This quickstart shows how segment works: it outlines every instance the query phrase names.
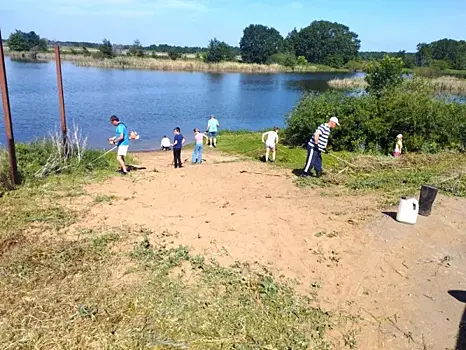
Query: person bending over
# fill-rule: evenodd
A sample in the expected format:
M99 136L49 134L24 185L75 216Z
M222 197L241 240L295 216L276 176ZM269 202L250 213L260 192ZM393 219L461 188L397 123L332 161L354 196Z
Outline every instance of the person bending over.
M275 162L276 158L276 147L279 141L278 131L278 127L274 127L272 131L265 132L262 136L262 140L263 144L265 141L266 152L265 157L265 161L268 163L270 150L272 150L272 161ZM268 139L264 140L266 136L267 138Z

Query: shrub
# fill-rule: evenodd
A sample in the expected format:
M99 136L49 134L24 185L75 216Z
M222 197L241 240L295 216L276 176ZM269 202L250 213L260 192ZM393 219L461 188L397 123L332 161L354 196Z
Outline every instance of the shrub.
M297 63L296 56L292 53L287 53L278 53L273 55L268 58L266 63L269 64L277 64L282 65L288 67L294 67Z
M385 91L401 84L403 80L402 77L402 73L404 64L401 58L391 57L386 54L381 62L373 61L368 64L366 71L367 74L365 78L368 85L367 91L375 94L379 96Z
M235 55L232 47L224 42L219 41L219 40L215 38L210 40L207 51L204 57L204 61L208 63L218 63L224 61L231 61L235 60Z
M305 56L298 56L297 59L296 64L302 66L307 65L308 63L308 62Z
M181 58L182 56L183 55L179 52L172 50L168 52L168 55L171 60L176 60Z
M432 86L423 80L407 81L402 85L379 96L372 94L365 94L361 96L349 96L343 92L328 92L321 94L308 94L301 99L288 117L286 123L285 138L288 143L295 146L301 145L309 140L318 125L328 120L329 116L336 115L341 121L341 126L332 131L330 145L334 150L391 152L397 134L402 133L405 137L405 144L410 151L423 151L434 152L444 149L464 149L465 145L464 129L466 131L466 104L450 103L432 97Z

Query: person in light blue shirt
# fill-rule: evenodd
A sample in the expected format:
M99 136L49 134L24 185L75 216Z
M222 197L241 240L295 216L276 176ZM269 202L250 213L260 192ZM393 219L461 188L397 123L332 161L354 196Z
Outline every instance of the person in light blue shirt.
M211 114L207 127L207 131L209 139L209 146L212 147L216 147L216 139L218 131L219 126L219 122L218 121L213 114L212 116Z
M125 158L127 154L129 146L129 135L128 130L125 124L120 121L119 118L114 115L110 119L111 123L116 127L116 136L109 139L110 143L116 145L118 149L117 154L117 159L120 165L121 170L122 174L127 175L127 168L125 164Z

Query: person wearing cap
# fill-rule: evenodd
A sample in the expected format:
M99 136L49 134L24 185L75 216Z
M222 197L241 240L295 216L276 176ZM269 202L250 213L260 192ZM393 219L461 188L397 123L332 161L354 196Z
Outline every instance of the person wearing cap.
M268 162L270 150L272 150L272 162L275 162L276 156L276 145L277 145L279 141L278 132L279 128L275 126L272 131L269 131L262 134L262 142L265 143L266 151L265 158L265 162ZM266 135L267 137L266 141L265 139Z
M335 126L340 125L337 117L331 117L328 122L320 125L316 130L313 136L309 141L307 145L307 156L306 163L301 176L306 177L311 176L310 172L314 167L316 171L316 177L322 177L322 160L321 153L324 152L326 153L328 138L330 134L331 129L337 127Z
M402 134L398 134L397 136L397 140L395 144L395 149L393 155L396 158L400 156L402 152L403 146L403 136Z

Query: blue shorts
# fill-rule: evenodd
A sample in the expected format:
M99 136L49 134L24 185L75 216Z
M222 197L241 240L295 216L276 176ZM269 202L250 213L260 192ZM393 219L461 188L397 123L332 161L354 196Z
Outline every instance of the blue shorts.
M217 136L217 132L208 132L208 136L212 138L218 137Z

